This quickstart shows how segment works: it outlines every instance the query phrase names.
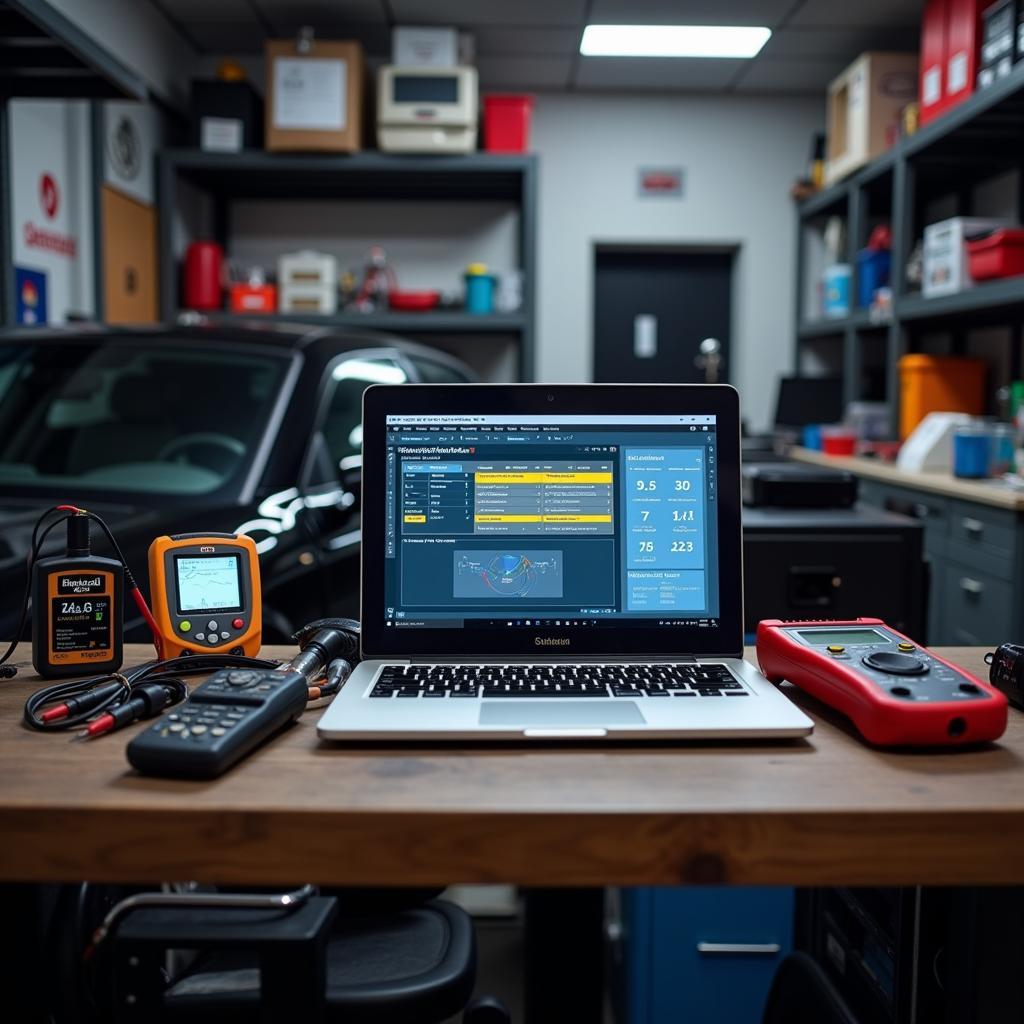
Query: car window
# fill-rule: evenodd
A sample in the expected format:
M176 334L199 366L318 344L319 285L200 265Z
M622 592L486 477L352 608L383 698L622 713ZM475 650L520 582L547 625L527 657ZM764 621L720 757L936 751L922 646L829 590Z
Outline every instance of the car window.
M413 364L422 382L429 384L462 383L466 381L464 374L455 368L444 363L417 356L408 356L409 361Z
M336 469L355 468L361 464L362 430L361 417L362 395L366 388L375 383L399 384L406 383L408 379L404 370L395 359L386 357L362 357L355 355L339 360L330 368L328 380L328 401L323 422L322 431L332 463Z
M0 343L0 484L164 493L212 493L248 468L257 447L288 364L284 358L209 345L202 348L151 337L113 341L103 338L52 344Z

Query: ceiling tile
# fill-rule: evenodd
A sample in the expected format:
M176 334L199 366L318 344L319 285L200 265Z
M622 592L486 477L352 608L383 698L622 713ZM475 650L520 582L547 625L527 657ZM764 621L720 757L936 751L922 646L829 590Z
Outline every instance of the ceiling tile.
M289 35L298 26L309 24L319 31L321 27L342 25L375 23L386 25L387 21L383 4L378 0L281 0L252 0L253 5L262 12L266 21L281 35ZM214 4L220 0L210 0Z
M762 92L798 92L820 94L823 102L828 84L848 65L846 57L829 58L800 60L777 60L759 59L753 62L749 69L737 83L736 91L741 93Z
M831 57L842 56L852 61L857 56L866 50L915 50L918 42L918 30L902 28L879 29L864 27L854 27L847 29L836 28L804 29L786 28L775 32L758 55L758 59Z
M577 52L580 38L580 29L555 27L539 28L500 26L467 25L463 27L466 32L475 37L477 54L511 55L516 54L551 55L571 55Z
M699 59L695 60L610 58L580 58L575 83L581 89L609 90L706 91L717 91L725 88L746 62L742 60Z
M186 27L189 34L204 53L217 55L228 54L262 53L265 36L263 28L257 21L248 24L230 23L202 23L190 22Z
M494 89L551 90L565 89L568 84L571 68L571 61L569 57L546 56L528 57L481 56L477 61L481 90Z
M714 3L707 0L594 0L588 19L590 23L605 24L690 24L763 25L773 28L793 6L793 0L718 0Z
M787 27L822 26L839 26L850 27L863 26L875 28L892 27L920 27L923 0L841 0L807 0L787 23Z
M248 0L164 0L158 5L168 18L181 23L189 32L194 25L219 23L226 25L236 22L242 25L259 20Z
M584 0L390 0L390 6L396 24L451 25L459 27L470 25L571 26L582 24L586 5Z

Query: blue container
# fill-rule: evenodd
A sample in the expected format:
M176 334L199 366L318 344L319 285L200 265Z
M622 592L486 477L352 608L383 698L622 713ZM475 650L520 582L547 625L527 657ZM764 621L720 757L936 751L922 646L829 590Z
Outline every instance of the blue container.
M829 319L840 319L849 316L851 311L851 285L852 271L849 264L838 264L826 268L823 275L824 285L824 316Z
M990 429L978 424L966 424L956 429L953 439L953 472L955 477L973 479L986 478L989 474L992 440Z
M857 282L858 304L859 308L869 308L872 304L875 292L880 288L888 286L890 282L891 264L891 252L887 250L872 250L864 249L857 254Z
M822 451L822 440L821 425L817 424L810 424L803 427L802 438L803 448L814 451Z
M494 295L496 279L492 274L471 274L467 273L465 277L466 287L466 298L465 307L467 312L478 314L489 314L494 312Z

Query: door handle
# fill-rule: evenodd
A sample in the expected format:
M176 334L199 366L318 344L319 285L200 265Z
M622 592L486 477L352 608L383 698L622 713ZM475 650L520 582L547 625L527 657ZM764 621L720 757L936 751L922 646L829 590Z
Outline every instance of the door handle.
M977 580L967 577L962 577L959 582L961 589L965 592L974 595L980 595L984 589L983 583Z
M654 359L658 353L658 322L656 316L649 314L639 314L634 317L634 337L633 342L634 356L639 359Z
M698 953L705 955L750 955L773 956L778 954L782 950L779 943L720 943L699 941L696 946Z
M962 526L965 531L976 536L981 536L984 531L984 524L980 521L972 517L964 517L962 520Z

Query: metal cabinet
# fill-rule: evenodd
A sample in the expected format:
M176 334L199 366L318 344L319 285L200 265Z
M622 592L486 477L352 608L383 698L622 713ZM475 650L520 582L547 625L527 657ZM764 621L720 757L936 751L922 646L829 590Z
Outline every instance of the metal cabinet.
M759 1024L775 969L793 945L794 891L789 888L641 888L620 891L621 934L614 977L618 1024Z
M921 639L932 645L992 645L1024 637L1024 589L1014 586L1024 567L1024 517L1014 511L958 498L949 498L904 486L896 486L872 480L861 480L859 493L863 503L909 515L921 520L924 530L924 547L931 574L927 636Z

